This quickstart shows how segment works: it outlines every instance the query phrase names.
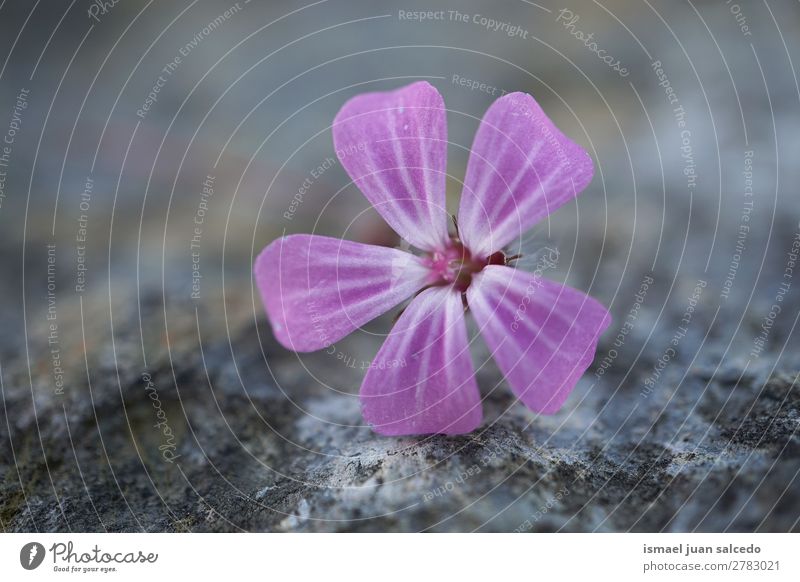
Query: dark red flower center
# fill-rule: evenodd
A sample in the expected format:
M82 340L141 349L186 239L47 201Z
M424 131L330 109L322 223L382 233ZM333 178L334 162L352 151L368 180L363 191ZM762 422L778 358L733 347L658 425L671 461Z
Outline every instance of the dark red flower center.
M428 265L438 278L434 285L451 285L460 292L465 292L471 283L473 276L481 271L488 265L506 265L507 261L505 254L501 251L496 252L488 257L475 257L458 239L451 239L449 244L444 250L431 252L427 257Z

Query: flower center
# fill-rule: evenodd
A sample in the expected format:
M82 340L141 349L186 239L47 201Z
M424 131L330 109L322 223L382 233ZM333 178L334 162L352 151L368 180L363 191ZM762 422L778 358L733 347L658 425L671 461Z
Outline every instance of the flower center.
M472 281L473 276L481 271L486 266L490 264L497 264L502 265L506 264L506 257L500 250L486 258L474 257L469 250L458 240L452 239L444 250L431 252L427 259L428 265L437 278L435 285L451 285L460 292L465 292Z

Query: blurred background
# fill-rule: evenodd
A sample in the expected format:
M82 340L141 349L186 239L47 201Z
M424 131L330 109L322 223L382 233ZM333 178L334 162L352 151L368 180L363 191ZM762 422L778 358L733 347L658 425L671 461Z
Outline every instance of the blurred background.
M798 530L798 305L800 88L794 64L800 59L800 4L791 0L678 2L673 0L392 2L325 0L315 2L86 0L55 2L5 0L0 5L0 287L0 368L4 414L0 419L0 527L7 530L169 531L204 530L781 531ZM283 233L312 232L392 247L400 241L372 209L336 161L329 125L343 102L360 92L393 89L422 78L441 91L448 109L449 151L448 203L455 212L473 134L485 109L505 91L532 94L561 130L588 150L596 163L595 179L580 197L537 226L524 240L522 267L532 269L544 248L558 249L558 265L545 275L579 288L608 306L615 319L598 348L596 361L558 416L538 417L514 402L480 342L474 344L487 421L477 433L458 438L386 439L362 425L357 395L363 371L348 362L371 360L391 324L392 312L337 344L333 353L291 354L274 342L250 276L254 256Z

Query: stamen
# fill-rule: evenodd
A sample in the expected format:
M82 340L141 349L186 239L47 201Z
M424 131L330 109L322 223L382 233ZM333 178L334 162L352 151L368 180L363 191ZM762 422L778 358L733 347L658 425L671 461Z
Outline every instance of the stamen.
M455 239L456 241L460 241L460 236L458 220L456 215L455 214L451 214L451 218L453 222L455 231Z
M432 252L427 257L427 264L434 276L434 281L430 286L449 286L462 293L465 309L467 309L467 303L465 293L471 284L474 276L480 272L488 265L508 265L522 256L520 254L507 257L504 252L498 251L485 258L475 258L466 246L456 236L449 241L448 246L444 249ZM458 232L458 223L455 215L451 215L457 234Z

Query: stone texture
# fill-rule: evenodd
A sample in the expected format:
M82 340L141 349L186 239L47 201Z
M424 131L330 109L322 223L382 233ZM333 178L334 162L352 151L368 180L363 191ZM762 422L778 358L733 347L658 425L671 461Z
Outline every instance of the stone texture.
M610 375L590 389L590 373L560 415L537 418L513 401L503 384L492 390L498 375L486 367L478 376L485 395L486 422L480 430L464 437L384 438L361 426L356 389L361 372L322 352L305 357L302 363L331 382L349 382L348 394L326 389L310 379L297 357L277 346L263 320L256 325L247 316L229 318L231 337L204 339L202 352L192 331L195 315L188 313L170 323L172 358L163 351L164 338L152 333L144 349L163 354L146 367L173 435L177 460L167 463L158 450L170 441L155 427L158 412L136 359L142 351L138 334L123 331L114 342L87 354L91 389L80 352L67 362L68 386L63 396L53 395L47 356L31 360L32 391L25 366L4 365L3 402L11 438L3 438L0 519L5 530L214 531L243 530L290 531L637 530L646 531L785 531L798 529L800 449L797 375L763 366L744 371L734 363L696 362L683 369L692 349L668 367L657 389L644 398L638 376L649 371L655 359L642 356L617 388ZM162 304L152 300L142 311L142 329L163 328ZM136 309L115 305L115 324L121 331L136 327ZM342 350L370 349L357 340L340 344ZM102 330L90 331L95 342L104 337ZM270 377L262 352L279 382Z

